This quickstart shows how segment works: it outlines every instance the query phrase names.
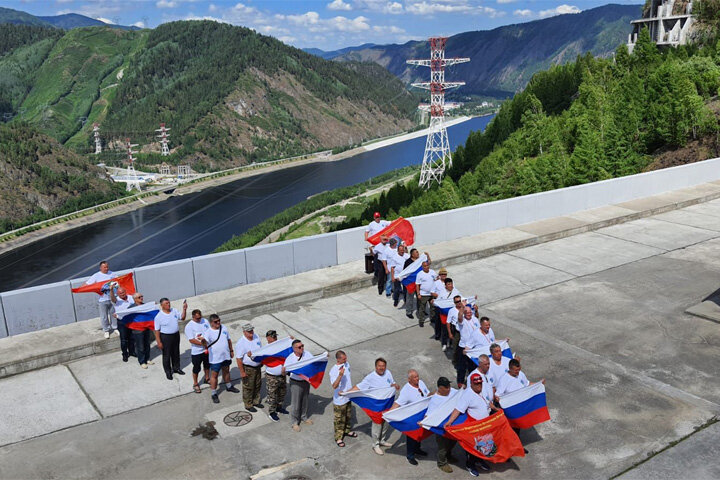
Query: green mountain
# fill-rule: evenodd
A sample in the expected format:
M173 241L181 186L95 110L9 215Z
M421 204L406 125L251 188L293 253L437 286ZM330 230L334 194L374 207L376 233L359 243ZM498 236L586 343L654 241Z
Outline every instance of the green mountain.
M471 57L471 62L450 67L448 80L463 80L467 84L457 93L464 96L469 94L507 97L524 88L534 73L544 70L553 65L564 64L587 52L603 57L611 55L618 45L626 42L631 29L630 21L641 17L641 5L608 5L583 11L577 14L568 14L520 24L504 26L488 31L465 32L448 38L446 53L447 57ZM371 61L380 64L407 83L425 80L428 76L427 69L406 65L406 59L429 57L429 45L427 41L419 42L412 41L401 45L380 45L323 53L324 58L332 58L338 61Z
M28 13L3 7L0 7L0 23L6 23L23 25L46 26L52 26L51 24L39 18Z
M82 15L73 13L51 16L35 16L25 12L2 7L0 7L0 24L7 24L28 25L52 27L69 30L69 29L86 27L99 26L129 30L138 30L138 27L109 24L99 20Z

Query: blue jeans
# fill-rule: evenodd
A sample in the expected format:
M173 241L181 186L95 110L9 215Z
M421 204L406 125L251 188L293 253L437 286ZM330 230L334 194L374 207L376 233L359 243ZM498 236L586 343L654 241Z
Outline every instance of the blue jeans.
M387 276L386 279L385 288L385 292L386 296L390 296L391 295L392 287L392 282L390 276Z
M138 361L141 365L147 363L149 359L151 338L150 340L151 332L148 330L132 330L132 334L135 346L135 351L137 355Z

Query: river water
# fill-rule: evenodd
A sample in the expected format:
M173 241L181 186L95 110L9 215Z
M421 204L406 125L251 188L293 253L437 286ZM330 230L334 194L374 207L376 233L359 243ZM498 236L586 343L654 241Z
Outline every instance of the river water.
M302 165L242 179L194 193L179 196L121 215L52 236L0 256L0 292L80 277L94 273L100 260L107 259L114 271L207 254L234 235L240 234L269 217L317 193L358 183L397 168L421 163L426 137L420 137L357 155L341 161ZM464 143L471 131L483 130L492 117L477 117L447 129L452 149Z

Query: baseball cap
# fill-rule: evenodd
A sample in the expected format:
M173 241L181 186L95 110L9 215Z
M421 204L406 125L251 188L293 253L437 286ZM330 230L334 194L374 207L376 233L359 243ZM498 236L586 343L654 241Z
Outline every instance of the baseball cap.
M374 218L377 218L381 216L379 212L375 212L374 214Z
M253 331L254 329L253 325L251 323L247 323L242 326L243 331Z
M473 384L477 384L482 383L482 376L476 373L470 376L470 382Z
M439 377L437 381L437 386L440 387L450 387L451 385L451 383L449 379L445 377Z

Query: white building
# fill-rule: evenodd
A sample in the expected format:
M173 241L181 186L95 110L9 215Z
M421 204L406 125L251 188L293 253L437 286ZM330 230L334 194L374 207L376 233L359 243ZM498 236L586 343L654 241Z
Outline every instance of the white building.
M692 8L693 2L689 0L650 0L648 10L644 12L644 18L632 21L633 32L628 37L628 50L632 52L642 28L648 28L652 40L659 46L675 46L686 44L694 23L694 19L692 15Z

